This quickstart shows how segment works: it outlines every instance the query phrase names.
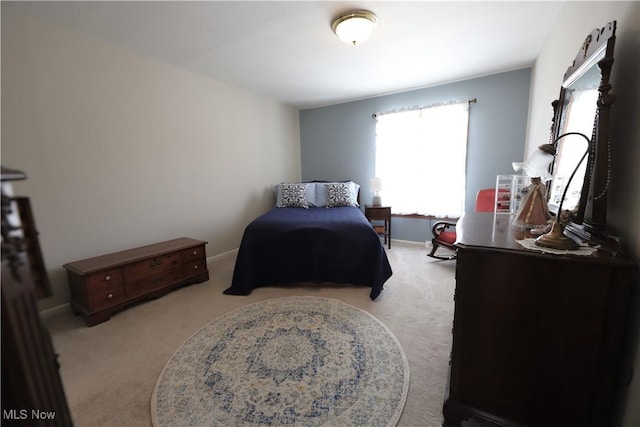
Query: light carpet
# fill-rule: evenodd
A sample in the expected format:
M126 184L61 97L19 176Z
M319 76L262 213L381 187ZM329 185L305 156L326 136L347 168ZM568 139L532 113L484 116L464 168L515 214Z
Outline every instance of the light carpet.
M395 426L400 417L409 387L409 365L399 342L383 323L365 311L335 299L305 296L271 299L246 306L224 315L202 328L184 343L170 359L159 378L151 400L153 424L158 427L231 425L238 426L276 425L333 426Z
M369 299L370 287L321 284L265 287L256 289L249 296L232 296L222 294L232 280L235 257L227 257L209 264L211 280L176 290L160 298L133 306L115 315L108 321L89 328L80 316L74 316L69 310L46 320L60 362L62 378L75 427L121 426L151 427L150 398L158 377L176 349L197 331L220 316L250 304L269 299L293 296L313 296L337 299L366 311L384 323L402 345L411 370L409 393L397 427L440 427L442 423L442 405L445 397L452 338L453 302L455 262L435 260L426 256L428 250L422 245L394 241L390 249L385 248L394 272L376 301Z

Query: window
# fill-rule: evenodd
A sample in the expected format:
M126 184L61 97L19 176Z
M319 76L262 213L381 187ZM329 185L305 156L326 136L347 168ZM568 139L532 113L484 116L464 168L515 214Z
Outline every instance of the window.
M382 183L384 204L391 206L393 214L415 214L439 217L458 217L464 212L466 156L469 104L465 102L397 112L376 114L376 176L380 178Z

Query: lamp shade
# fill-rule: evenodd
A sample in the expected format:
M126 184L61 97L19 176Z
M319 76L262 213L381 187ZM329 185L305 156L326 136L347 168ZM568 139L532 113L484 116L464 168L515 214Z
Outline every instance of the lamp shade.
M332 28L335 33L343 42L355 45L361 43L370 37L378 21L376 15L369 11L365 10L354 10L340 15L333 20L332 24Z
M551 179L552 177L549 171L549 167L554 157L554 155L548 151L543 149L543 146L531 153L531 154L527 160L519 163L515 162L512 163L513 168L516 172L523 169L528 177L540 177L543 182Z
M372 191L377 192L381 191L382 189L382 180L378 177L371 179L371 187Z
M378 177L376 177L371 180L371 188L374 193L374 195L372 199L372 205L375 206L381 206L381 199L380 192L382 189L382 180Z

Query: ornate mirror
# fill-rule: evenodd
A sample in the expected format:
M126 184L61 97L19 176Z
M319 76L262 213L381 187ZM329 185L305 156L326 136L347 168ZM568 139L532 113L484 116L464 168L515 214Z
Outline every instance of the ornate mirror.
M601 28L594 29L586 38L571 66L567 69L561 89L559 99L553 103L555 109L552 135L556 143L557 156L552 166L552 179L549 186L549 204L550 210L557 213L566 185L584 154L588 151L587 156L575 173L566 194L563 209L571 211L571 215L567 230L584 239L603 234L606 223L606 196L609 178L609 117L610 107L615 101L615 96L610 94L609 76L613 62L616 22L612 21ZM577 135L571 135L558 139L556 138L569 132L580 132L591 140L591 144L584 138Z

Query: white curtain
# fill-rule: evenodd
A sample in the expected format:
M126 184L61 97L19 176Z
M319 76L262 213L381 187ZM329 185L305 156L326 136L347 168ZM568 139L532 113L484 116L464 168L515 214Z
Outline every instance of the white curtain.
M459 217L464 211L466 156L468 129L469 104L466 102L376 115L376 176L381 178L383 188L381 193L383 204L392 207L392 213L428 215L438 217Z

